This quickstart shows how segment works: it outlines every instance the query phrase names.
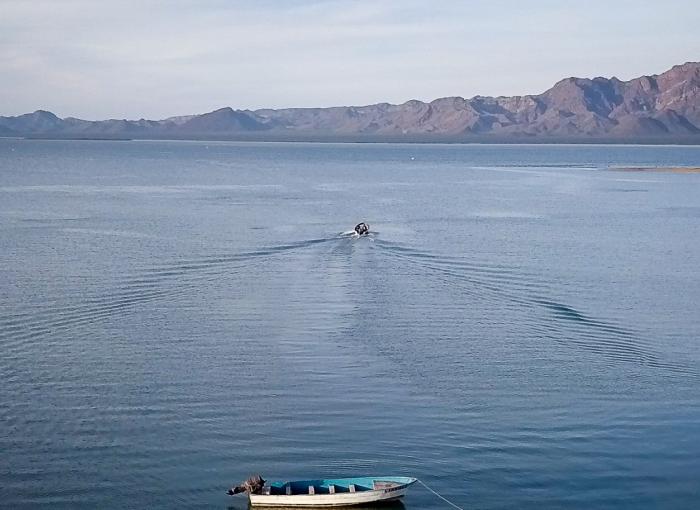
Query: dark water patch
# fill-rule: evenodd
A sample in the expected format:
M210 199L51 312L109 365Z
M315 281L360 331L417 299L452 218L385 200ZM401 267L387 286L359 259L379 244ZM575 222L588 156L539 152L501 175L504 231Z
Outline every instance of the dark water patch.
M54 224L60 224L66 222L70 222L85 221L91 219L88 217L67 217L63 218L16 218L16 220L24 223L37 224L45 224L49 225Z

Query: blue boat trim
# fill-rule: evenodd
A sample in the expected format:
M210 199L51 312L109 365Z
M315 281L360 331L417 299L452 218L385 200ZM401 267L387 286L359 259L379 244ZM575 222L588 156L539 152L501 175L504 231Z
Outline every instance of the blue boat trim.
M389 492L401 490L415 483L417 479L410 477L402 477L389 476L385 477L362 477L330 479L320 479L289 481L277 481L268 483L271 489L270 495L287 495L287 487L291 487L291 495L297 495L308 494L310 485L314 487L315 494L330 494L330 486L334 486L336 493L346 493L350 492L350 487L354 486L356 492L375 491ZM375 489L374 482L389 482L397 485L384 488Z

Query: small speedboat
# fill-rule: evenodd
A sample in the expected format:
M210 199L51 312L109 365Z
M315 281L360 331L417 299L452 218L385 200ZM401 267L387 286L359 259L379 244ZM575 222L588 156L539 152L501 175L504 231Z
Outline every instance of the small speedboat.
M369 224L365 223L366 222L361 222L355 226L354 231L358 236L368 235L369 233Z
M349 506L377 502L394 501L404 496L408 488L418 480L411 477L362 477L358 478L324 479L295 481L266 482L260 493L249 493L250 502L251 506L272 507L310 507Z

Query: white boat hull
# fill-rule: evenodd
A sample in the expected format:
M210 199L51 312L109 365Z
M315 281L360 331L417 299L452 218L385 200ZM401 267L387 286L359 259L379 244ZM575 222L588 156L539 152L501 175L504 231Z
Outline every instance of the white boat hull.
M397 489L390 489L371 490L352 493L321 494L277 495L265 495L249 494L251 506L266 507L337 507L359 505L368 503L392 501L403 497L408 489L408 485Z

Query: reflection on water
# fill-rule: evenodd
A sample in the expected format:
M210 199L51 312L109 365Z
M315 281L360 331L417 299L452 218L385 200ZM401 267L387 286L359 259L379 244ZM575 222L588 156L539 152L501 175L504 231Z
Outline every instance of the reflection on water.
M358 510L403 510L406 508L401 501L387 501L389 502L378 503L367 505L353 505L351 508ZM269 510L273 509L282 510L298 510L299 507L286 507L276 506L272 507L256 506L254 507L249 504L242 503L244 504L233 506L228 506L228 510L240 510L252 508L263 510Z

